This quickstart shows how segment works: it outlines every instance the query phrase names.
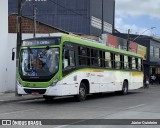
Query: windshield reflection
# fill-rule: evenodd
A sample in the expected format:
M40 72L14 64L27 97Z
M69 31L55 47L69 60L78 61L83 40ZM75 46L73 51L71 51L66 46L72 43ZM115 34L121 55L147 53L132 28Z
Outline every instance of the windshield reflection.
M48 48L40 49L34 49L30 48L22 50L21 53L21 59L20 63L21 71L23 76L49 76L54 74L58 71L59 59L59 49L57 48L52 48L46 47Z

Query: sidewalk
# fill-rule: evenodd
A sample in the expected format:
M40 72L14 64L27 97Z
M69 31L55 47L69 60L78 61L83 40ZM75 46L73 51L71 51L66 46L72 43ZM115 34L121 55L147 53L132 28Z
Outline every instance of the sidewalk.
M40 99L44 97L41 95L33 96L35 95L27 95L19 96L15 96L15 93L13 92L9 92L5 93L0 93L0 103L6 102L10 102L21 101L27 100Z

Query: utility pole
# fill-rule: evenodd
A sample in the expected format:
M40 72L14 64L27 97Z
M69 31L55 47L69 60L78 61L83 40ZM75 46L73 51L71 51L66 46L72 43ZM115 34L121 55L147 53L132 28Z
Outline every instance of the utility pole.
M20 45L21 47L22 33L22 24L20 23L22 23L21 19L22 15L22 0L18 0L18 11L17 24L17 55L16 59L18 59L19 55ZM17 64L16 66L18 66Z
M129 47L130 39L130 29L128 29L128 33L127 42L127 51L129 51Z
M37 5L33 4L33 23L34 27L33 34L34 39L36 36L36 12L37 14L36 10L36 6Z
M103 5L104 1L102 0L102 23L101 34L105 33L104 32L104 21L103 12L104 14L103 9Z
M22 0L18 0L18 10L17 25L17 37L16 52L16 75L17 77L18 64L19 54L22 38L22 20L21 22L22 14ZM21 95L18 95L17 88L17 83L15 86L15 96L19 96Z

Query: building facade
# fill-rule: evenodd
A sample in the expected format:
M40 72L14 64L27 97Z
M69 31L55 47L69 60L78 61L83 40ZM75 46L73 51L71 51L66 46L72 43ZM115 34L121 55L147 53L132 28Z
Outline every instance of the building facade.
M57 32L68 33L64 31L54 27L44 24L40 22L36 22L36 34L39 33L55 33ZM22 22L21 26L22 24L22 28L21 30L23 34L26 33L33 33L34 31L34 27L33 20L29 18L22 16ZM8 32L11 33L17 33L17 14L12 14L8 16Z
M1 18L0 29L0 55L1 55L0 58L1 61L0 66L0 92L4 92L6 90L7 82L8 82L7 78L9 78L8 75L8 67L5 65L7 65L6 61L7 63L8 56L7 51L6 53L8 46L8 14L7 16L8 7L7 0L0 0L0 6L1 10L0 13L0 17L2 17L4 18Z
M147 74L149 75L153 74L159 77L160 77L160 39L155 38L153 37L141 35L136 35L130 34L129 36L129 40L131 41L133 40L139 44L144 46L148 48L147 49L146 60L144 60L144 74L147 75ZM128 34L119 33L115 33L114 35L125 39L128 39ZM134 40L137 36L138 38L135 40Z
M104 25L104 28L103 26L104 33L112 33L114 29L114 25L115 7L115 0L40 0L22 0L22 15L29 18L33 19L33 5L35 5L36 9L36 20L47 25L61 29L65 31L81 34L85 34L98 36L101 35L102 31L102 20ZM9 7L8 11L9 15L18 12L18 0L8 0L8 5Z

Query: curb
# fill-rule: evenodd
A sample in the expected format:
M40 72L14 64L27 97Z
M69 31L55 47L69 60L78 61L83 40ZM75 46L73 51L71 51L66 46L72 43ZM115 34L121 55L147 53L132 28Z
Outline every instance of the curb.
M8 103L20 101L27 101L37 99L43 99L43 97L32 97L30 98L24 98L18 99L4 100L0 100L0 104L4 103Z

